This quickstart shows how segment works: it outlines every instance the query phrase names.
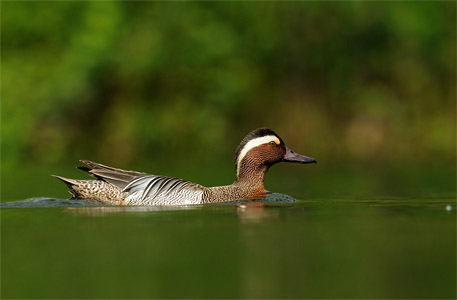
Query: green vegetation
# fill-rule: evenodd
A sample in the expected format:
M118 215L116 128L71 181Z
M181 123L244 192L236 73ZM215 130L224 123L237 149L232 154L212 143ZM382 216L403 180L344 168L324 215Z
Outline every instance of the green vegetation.
M32 170L49 185L47 174L69 169L81 158L91 159L115 166L202 180L204 185L234 179L230 158L242 137L256 127L267 126L277 131L293 149L318 158L320 171L358 165L363 170L413 166L424 171L431 166L455 170L456 3L450 2L216 2L134 2L104 1L22 2L2 2L1 21L2 47L2 164L3 196L10 199L15 194L3 192L17 189L25 173ZM448 180L447 188L455 189L455 171ZM211 167L225 174L215 182ZM29 196L35 196L41 189L37 187Z

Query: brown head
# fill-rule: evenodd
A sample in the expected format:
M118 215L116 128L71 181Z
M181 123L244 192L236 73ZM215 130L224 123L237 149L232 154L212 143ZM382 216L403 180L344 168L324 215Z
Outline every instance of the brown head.
M289 162L306 164L311 163L316 163L315 159L294 152L288 148L280 137L273 131L267 128L261 128L253 131L246 136L241 142L237 149L235 157L235 165L237 173L237 182L246 181L253 183L260 181L263 189L263 178L269 167L278 162Z

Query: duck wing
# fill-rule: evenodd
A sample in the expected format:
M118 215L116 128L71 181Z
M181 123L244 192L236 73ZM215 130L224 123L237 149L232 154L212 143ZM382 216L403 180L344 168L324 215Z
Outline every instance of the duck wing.
M204 186L177 178L163 176L149 175L144 175L131 181L123 188L122 192L127 192L126 200L130 202L131 201L136 204L151 205L151 204L156 205L191 204L201 203L202 195L206 188Z
M148 174L140 172L134 171L128 171L107 166L87 160L79 160L83 163L91 167L92 168L82 167L78 167L78 169L82 170L89 173L98 179L112 184L122 189L131 181L140 177L147 175Z

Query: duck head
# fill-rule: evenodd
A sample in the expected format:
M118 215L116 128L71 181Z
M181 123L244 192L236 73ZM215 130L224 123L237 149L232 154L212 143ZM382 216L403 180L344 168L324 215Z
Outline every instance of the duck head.
M312 163L316 163L316 160L310 157L296 153L287 147L281 138L273 131L267 128L261 128L253 131L246 136L241 142L237 149L235 157L235 165L237 173L237 182L243 181L258 182L260 181L263 188L263 181L265 173L268 171L269 167L279 162L289 162L305 164Z

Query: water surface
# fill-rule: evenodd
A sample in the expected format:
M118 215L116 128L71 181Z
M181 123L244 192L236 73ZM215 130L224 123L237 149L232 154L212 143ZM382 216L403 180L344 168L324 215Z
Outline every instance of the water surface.
M290 203L268 203L262 207L241 207L231 204L161 207L64 206L57 207L1 208L2 232L2 298L456 298L456 226L455 200L450 198L420 199L326 199Z

